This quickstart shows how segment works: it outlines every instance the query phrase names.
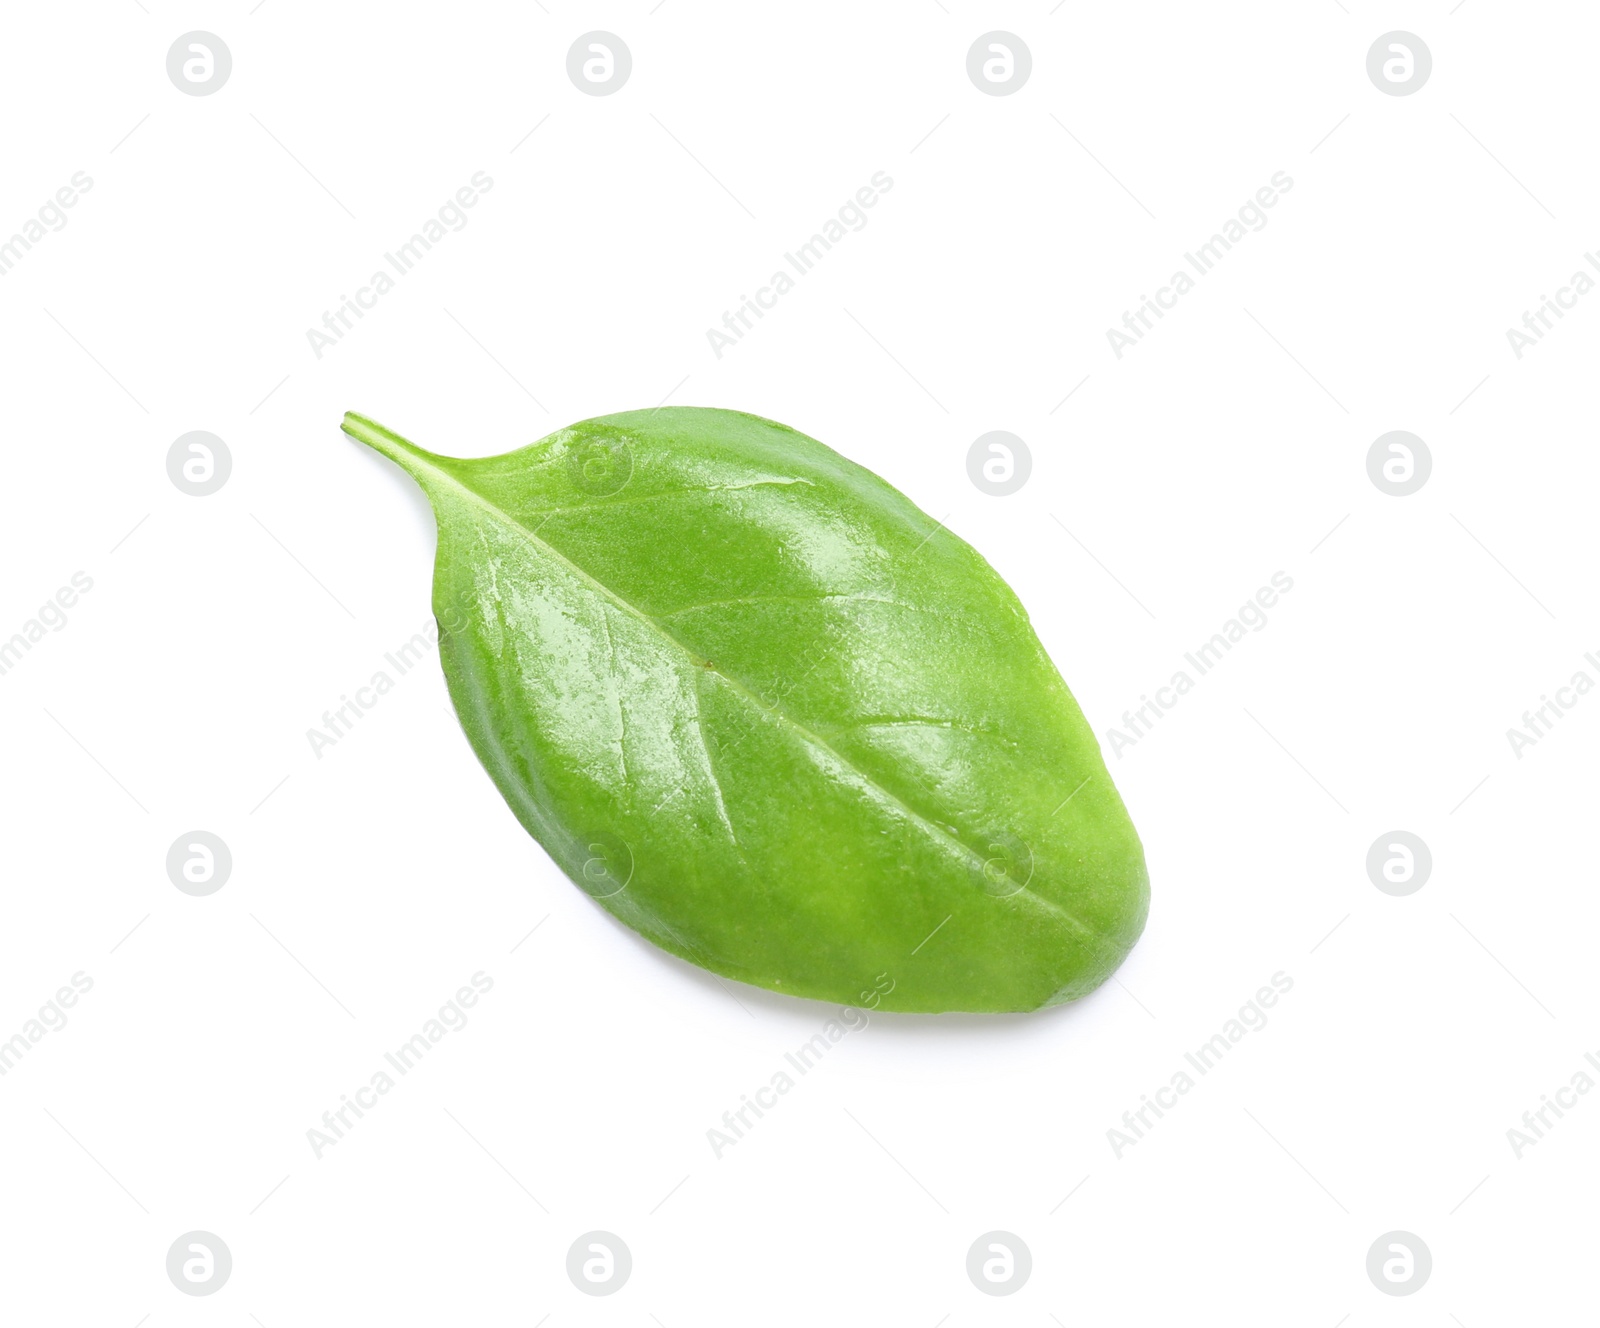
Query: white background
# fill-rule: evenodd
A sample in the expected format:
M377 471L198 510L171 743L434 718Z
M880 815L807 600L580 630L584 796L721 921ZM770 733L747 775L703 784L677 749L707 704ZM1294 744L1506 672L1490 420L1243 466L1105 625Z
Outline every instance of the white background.
M0 1038L12 1035L79 970L94 987L1 1081L0 1319L28 1324L709 1324L1390 1323L1529 1324L1591 1313L1600 1095L1585 1098L1519 1160L1505 1134L1600 1049L1594 970L1593 693L1518 760L1505 732L1600 649L1592 592L1596 296L1518 360L1504 335L1600 243L1593 14L1578 4L1051 5L1047 3L380 5L100 3L6 7L0 55L0 236L18 228L80 169L94 187L0 282L6 464L0 638L82 570L94 588L2 678ZM472 757L431 659L317 760L305 733L428 620L432 522L411 482L336 429L355 408L444 453L499 453L586 417L673 400L776 417L874 469L982 550L1010 582L1100 734L1281 569L1294 590L1112 770L1148 848L1150 926L1116 980L1077 1005L1023 1018L873 1016L720 1160L705 1134L821 1026L830 1009L719 983L615 926L526 837ZM495 982L470 1019L319 1161L305 1134L480 969ZM880 169L895 187L797 289L719 361L705 333ZM1279 170L1294 189L1135 349L1116 359L1105 334ZM305 334L479 170L494 188L379 306L318 360ZM1295 984L1269 1019L1119 1160L1106 1135L1279 970ZM195 1228L227 1241L234 1273L212 1298L181 1296L163 1270L168 1245ZM582 96L564 73L567 47L594 28L626 40L634 73L615 96ZM613 1297L580 1295L563 1267L572 1240L600 1228L628 1243L634 1274ZM968 481L967 447L994 428L1026 439L1035 469L1021 493L994 499ZM235 864L221 892L192 899L166 878L168 845L195 828L222 836ZM967 1247L996 1228L1028 1243L1033 1277L1009 1298L982 1296L965 1274ZM1435 67L1415 96L1383 96L1365 73L1368 46L1395 28L1423 37ZM1432 1249L1432 1279L1407 1299L1381 1295L1364 1271L1371 1242L1398 1228ZM214 96L183 96L165 74L167 48L192 28L224 38L234 72ZM1367 879L1368 846L1395 828L1422 836L1435 863L1420 893L1390 898ZM983 96L965 73L967 47L992 28L1026 41L1034 73L1014 96ZM1388 497L1367 478L1367 448L1395 428L1426 439L1434 473L1413 497ZM234 472L214 496L188 497L167 479L167 448L191 429L223 437Z

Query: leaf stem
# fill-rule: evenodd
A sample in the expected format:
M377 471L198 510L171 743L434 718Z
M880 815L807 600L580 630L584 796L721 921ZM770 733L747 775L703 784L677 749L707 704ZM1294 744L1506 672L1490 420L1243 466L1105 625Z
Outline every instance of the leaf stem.
M441 462L448 460L419 447L398 434L368 417L347 411L341 425L342 431L400 465L420 483L427 472L439 470Z

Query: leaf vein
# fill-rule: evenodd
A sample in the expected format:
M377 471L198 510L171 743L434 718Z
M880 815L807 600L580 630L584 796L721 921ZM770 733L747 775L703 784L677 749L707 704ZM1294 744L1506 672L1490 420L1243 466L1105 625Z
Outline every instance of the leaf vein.
M654 621L660 622L689 613L717 607L778 603L817 604L834 601L888 604L916 612L934 612L929 608L897 600L867 595L821 593L813 595L763 595L743 596L686 605L662 614L650 615Z

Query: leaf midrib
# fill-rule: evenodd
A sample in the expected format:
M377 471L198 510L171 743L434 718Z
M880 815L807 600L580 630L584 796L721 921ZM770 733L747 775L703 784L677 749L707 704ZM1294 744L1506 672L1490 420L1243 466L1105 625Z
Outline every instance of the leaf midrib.
M520 521L444 469L432 463L427 454L409 445L402 457L390 456L420 480L419 470L423 470L475 506L516 531L626 613L645 624L698 667L719 677L737 694L762 713L776 717L809 744L855 774L871 790L938 841L945 841L982 870L986 860L975 850L917 810L780 706L767 704L740 681L696 655L689 646L664 628L654 617L616 592ZM1072 913L1024 886L1015 897L1023 897L1059 916L1096 943L1107 944L1106 938Z

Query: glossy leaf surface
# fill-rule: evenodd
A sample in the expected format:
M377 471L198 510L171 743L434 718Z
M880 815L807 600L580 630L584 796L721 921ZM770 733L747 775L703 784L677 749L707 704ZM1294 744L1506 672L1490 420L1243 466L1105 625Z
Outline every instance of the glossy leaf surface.
M980 555L879 478L805 435L761 418L717 409L666 408L589 419L508 454L464 461L426 452L362 416L347 415L344 430L406 468L429 496L439 525L434 601L448 686L468 739L515 814L566 873L617 918L665 949L721 975L794 995L901 1010L1023 1011L1080 997L1111 975L1143 930L1149 892L1142 848L1088 726L1012 592Z

